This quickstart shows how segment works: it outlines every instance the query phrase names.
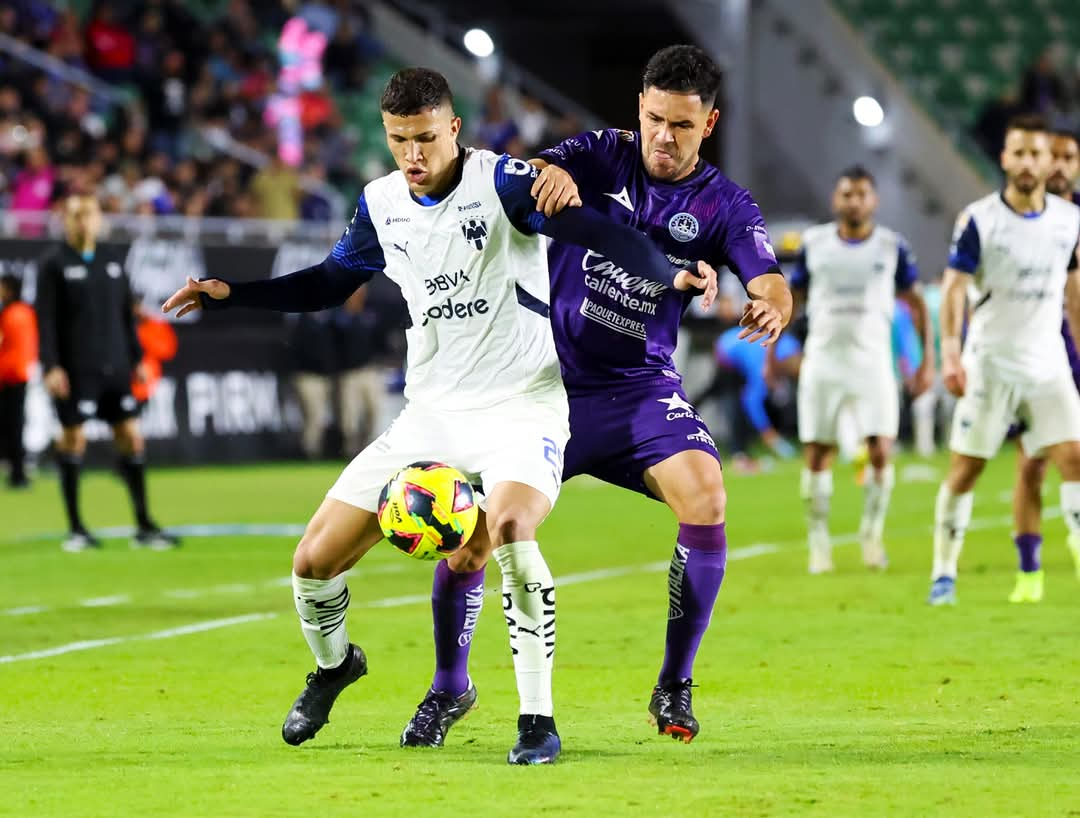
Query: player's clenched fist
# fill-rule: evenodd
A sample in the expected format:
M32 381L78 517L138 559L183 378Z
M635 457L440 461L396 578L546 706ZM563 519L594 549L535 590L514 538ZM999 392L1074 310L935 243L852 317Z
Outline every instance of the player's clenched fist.
M175 317L179 318L193 311L201 309L200 292L216 300L222 300L228 298L230 291L229 284L216 279L210 279L198 281L188 277L186 284L169 298L165 302L162 306L162 312L168 313L175 309L179 308Z
M958 361L952 361L946 360L943 362L942 373L943 381L948 391L953 395L957 397L962 397L966 389L966 373L962 364Z
M582 203L576 183L570 173L557 165L548 164L542 170L532 186L531 195L537 199L536 210L544 213L545 217L550 217L560 212L567 206L580 207Z

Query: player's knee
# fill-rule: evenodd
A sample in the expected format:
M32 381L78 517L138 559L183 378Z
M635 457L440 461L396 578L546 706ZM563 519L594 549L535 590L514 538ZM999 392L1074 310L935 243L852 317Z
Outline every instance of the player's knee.
M1080 444L1073 443L1063 447L1057 454L1056 461L1056 465L1063 479L1070 482L1080 480Z
M514 508L509 508L488 515L488 531L493 547L498 547L508 543L527 541L535 539L537 525L535 520L522 509Z
M81 426L63 427L58 442L57 447L60 452L73 455L80 456L85 452L86 446L86 440L85 435Z
M345 556L329 537L325 527L313 522L308 527L296 548L293 558L293 573L300 577L311 579L328 580L345 571Z
M880 437L873 437L868 439L868 450L869 462L873 468L879 470L885 468L888 464L891 452L891 442L889 439Z
M1030 458L1024 457L1019 460L1018 477L1018 490L1026 494L1038 494L1045 479L1047 468L1047 461L1043 458Z
M697 490L692 496L684 498L676 512L680 522L695 525L716 525L724 521L726 508L726 491L721 481L711 482L696 485Z

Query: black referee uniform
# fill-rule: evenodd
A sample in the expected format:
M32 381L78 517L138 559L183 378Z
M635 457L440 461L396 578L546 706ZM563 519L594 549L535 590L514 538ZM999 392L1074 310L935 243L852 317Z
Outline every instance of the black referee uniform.
M132 375L143 354L136 335L133 296L121 257L99 247L88 260L64 241L43 259L39 268L35 306L39 316L40 356L43 373L58 365L67 372L71 388L68 398L54 401L61 426L74 427L96 416L112 426L137 414L137 405L130 388Z
M36 301L40 336L40 358L44 374L58 366L66 372L70 388L67 397L53 399L61 425L70 430L95 417L114 427L138 415L138 404L131 392L132 376L143 356L137 336L134 309L135 301L121 255L114 250L99 246L84 255L63 240L43 258L39 266ZM147 510L144 457L142 451L120 452L118 467L130 494L138 529L132 545L161 549L176 546L176 538L162 531L151 519ZM83 524L78 507L78 487L82 452L58 451L61 483L71 534L64 544L65 550L77 551L100 545Z

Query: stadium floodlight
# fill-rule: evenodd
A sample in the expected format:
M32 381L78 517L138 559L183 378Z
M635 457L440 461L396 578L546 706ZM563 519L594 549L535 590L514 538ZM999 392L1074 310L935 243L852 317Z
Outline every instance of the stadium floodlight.
M466 32L463 39L464 45L468 51L477 57L482 58L490 57L494 51L494 44L492 39L488 33L484 30L479 28L473 28Z
M856 121L862 126L868 128L874 128L882 124L884 117L884 111L878 100L871 96L864 95L855 99L853 105L853 114Z

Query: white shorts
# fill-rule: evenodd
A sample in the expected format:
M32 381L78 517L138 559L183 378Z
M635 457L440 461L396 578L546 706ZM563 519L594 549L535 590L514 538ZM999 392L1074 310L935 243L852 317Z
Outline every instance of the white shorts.
M797 401L799 440L804 443L836 444L840 436L839 429L844 408L851 407L860 438L873 437L897 438L899 425L899 395L897 383L891 369L874 374L860 373L855 377L850 373L836 371L818 372L816 367L804 367L799 379Z
M437 461L456 467L485 495L498 483L510 481L526 484L543 493L554 506L561 487L564 449L569 438L568 408L565 396L547 396L503 402L488 410L471 412L437 411L410 403L384 432L349 463L326 496L368 511L376 511L379 494L387 481L401 468L416 461Z
M1010 383L983 371L979 366L965 363L967 379L965 395L958 399L953 416L949 449L959 454L988 460L998 452L1012 424L1018 421L1025 427L1020 440L1028 456L1041 456L1049 446L1068 441L1080 441L1080 398L1070 372L1065 370L1053 379L1037 383L1022 384Z

